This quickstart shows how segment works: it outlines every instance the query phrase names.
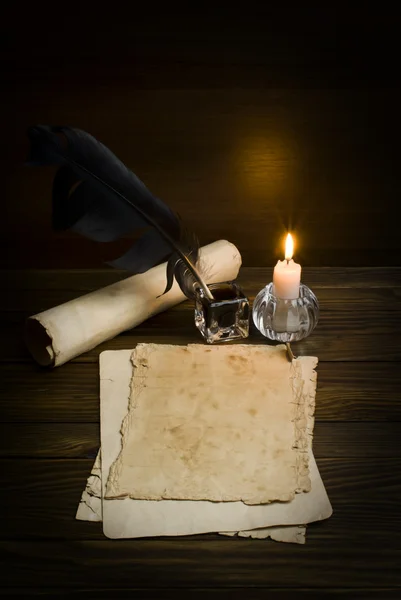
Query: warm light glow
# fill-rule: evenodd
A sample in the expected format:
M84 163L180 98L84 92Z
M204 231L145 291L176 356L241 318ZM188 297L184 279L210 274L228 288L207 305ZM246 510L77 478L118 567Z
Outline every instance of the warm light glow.
M292 236L289 232L286 239L285 248L285 259L287 260L291 260L293 256L294 248L294 244Z

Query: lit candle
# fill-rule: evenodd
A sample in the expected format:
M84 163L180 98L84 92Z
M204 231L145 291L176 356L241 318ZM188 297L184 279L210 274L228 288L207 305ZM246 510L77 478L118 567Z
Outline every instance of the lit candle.
M285 250L285 261L278 261L274 269L273 277L274 291L275 296L279 298L289 300L299 298L299 293L301 274L301 266L293 261L292 257L293 255L294 244L291 234L288 234L286 239Z

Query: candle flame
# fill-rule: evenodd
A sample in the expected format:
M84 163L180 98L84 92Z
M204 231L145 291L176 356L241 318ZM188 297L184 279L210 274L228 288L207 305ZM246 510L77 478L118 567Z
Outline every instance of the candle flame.
M288 233L285 244L285 259L287 260L291 260L293 256L294 248L294 242L291 234L289 233Z

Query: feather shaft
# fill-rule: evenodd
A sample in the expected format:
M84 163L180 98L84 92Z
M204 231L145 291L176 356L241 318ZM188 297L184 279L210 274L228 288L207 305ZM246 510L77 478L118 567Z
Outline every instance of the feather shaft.
M184 262L192 274L200 284L206 296L210 300L215 300L202 276L198 269L194 266L185 253L173 239L170 234L166 231L142 209L131 202L128 198L95 174L74 160L64 156L63 158L70 164L74 166L77 170L81 170L95 179L104 186L111 192L126 203L135 210L153 226L166 240L179 255L180 259Z
M183 228L178 217L161 201L152 195L142 182L106 147L84 131L67 127L39 126L30 128L28 134L32 142L31 153L31 164L63 164L55 178L53 188L53 224L56 229L71 229L96 241L113 241L128 232L149 225L153 228L153 234L145 233L120 260L127 266L131 264L142 272L164 260L170 246L171 254L168 264L166 293L171 288L174 276L182 290L188 297L192 297L196 287L201 288L208 300L214 299L206 283L201 268L198 263L199 243L196 236ZM111 201L116 197L120 204Z

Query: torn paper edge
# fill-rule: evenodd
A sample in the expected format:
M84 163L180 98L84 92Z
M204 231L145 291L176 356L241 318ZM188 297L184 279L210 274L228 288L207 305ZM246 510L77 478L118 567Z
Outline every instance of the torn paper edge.
M96 522L102 522L101 483L101 468L100 464L101 458L101 453L100 449L97 455L90 475L87 481L86 487L82 494L81 500L79 504L76 516L77 520ZM250 537L253 539L271 539L278 542L306 544L306 525L293 526L269 527L251 530L235 532L218 532L220 535L232 537Z
M102 504L99 492L101 467L100 462L101 458L100 451L97 455L80 502L76 516L77 520L98 521L102 521ZM236 532L221 532L221 535L258 538L259 539L270 538L276 541L299 543L305 543L306 525L300 525L298 526L288 526L260 528L255 530ZM315 364L313 368L311 380L312 386L309 385L309 398L306 406L308 411L307 418L307 426L308 436L313 436L316 381L318 373L314 370L319 360L315 359Z
M306 544L306 525L300 525L298 526L287 526L260 528L245 531L233 532L219 532L219 535L234 537L240 537L256 539L272 539L273 541L289 543Z
M311 481L309 475L309 456L308 449L309 443L306 416L307 408L313 415L314 407L310 409L306 404L311 401L310 394L305 391L301 358L291 361L289 378L292 395L291 410L291 420L294 425L293 444L292 449L296 451L295 455L296 475L294 490L269 499L261 503L266 504L273 502L285 502L292 501L297 493L309 492L311 488ZM132 352L130 360L133 366L132 376L130 382L128 404L128 409L120 428L121 443L120 452L110 467L106 488L105 499L109 500L129 498L140 500L181 500L204 501L220 501L219 499L210 497L184 498L178 495L173 497L164 495L145 498L136 494L120 493L115 489L115 482L119 479L122 467L123 439L128 434L132 421L132 415L138 406L138 399L145 384L145 380L148 370L144 367L143 360L148 358L158 344L138 343L136 347ZM247 505L261 504L245 497L236 497L234 498L225 498L224 501L241 501ZM285 351L285 345L279 345L269 349L278 353ZM176 348L176 345L164 344L164 348ZM240 345L244 350L249 351L250 345ZM314 373L317 362L316 357L307 357L316 359L313 368ZM187 348L197 345L187 344Z
M75 518L78 520L91 521L97 522L102 521L102 509L101 490L102 486L101 475L101 450L99 450L84 490L82 493Z

